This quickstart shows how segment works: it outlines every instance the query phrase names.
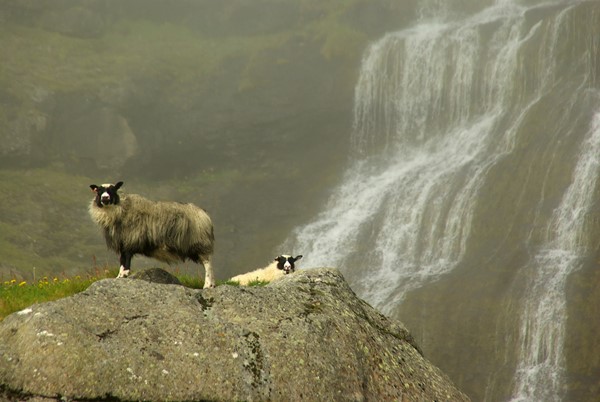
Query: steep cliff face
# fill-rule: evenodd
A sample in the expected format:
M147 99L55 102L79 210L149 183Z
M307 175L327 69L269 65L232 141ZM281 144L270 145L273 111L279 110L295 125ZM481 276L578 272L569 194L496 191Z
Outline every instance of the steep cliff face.
M95 283L86 292L55 302L37 305L7 317L0 325L0 394L7 400L61 399L160 400L394 400L410 401L437 400L465 401L470 400L452 385L445 375L425 359L403 325L380 314L353 293L336 269L301 270L263 288L239 288L225 285L209 290L192 290L176 285L155 284L140 280L105 280Z
M0 4L0 55L6 62L2 70L0 96L0 154L5 165L38 165L59 161L84 171L115 168L150 177L172 177L191 168L205 168L222 159L252 160L244 145L251 141L278 142L285 127L286 136L296 136L293 127L306 119L313 121L327 116L338 121L341 128L348 125L356 72L362 52L369 39L402 22L407 14L385 1L375 2L356 0L346 2L301 0L286 2L268 0L223 2L199 1L166 6L160 1L130 2L126 5L116 1L63 2L47 5L15 0ZM123 140L127 143L127 150L116 156L119 160L107 164L105 155L93 153L93 147L117 148ZM105 124L96 124L101 114ZM170 169L156 169L157 163Z

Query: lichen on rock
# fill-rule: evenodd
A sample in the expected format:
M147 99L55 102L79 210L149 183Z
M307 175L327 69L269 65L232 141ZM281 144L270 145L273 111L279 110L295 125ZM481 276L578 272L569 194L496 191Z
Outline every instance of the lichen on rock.
M137 280L106 279L95 283L84 292L58 301L33 306L24 314L15 313L0 323L0 393L6 400L32 400L36 398L86 400L109 398L116 400L446 400L469 400L448 379L444 374L425 359L403 325L384 316L356 296L338 270L325 268L299 271L265 287L245 288L223 285L213 289L198 290Z

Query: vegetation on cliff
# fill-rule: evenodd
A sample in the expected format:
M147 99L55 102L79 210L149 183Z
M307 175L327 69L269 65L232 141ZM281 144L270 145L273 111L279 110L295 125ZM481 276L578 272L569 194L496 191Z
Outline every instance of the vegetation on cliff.
M344 151L351 122L353 90L361 55L369 40L407 20L412 6L396 6L384 1L297 0L292 2L271 0L215 2L211 1L179 2L175 5L159 1L103 1L46 3L13 0L0 4L0 158L0 177L4 186L0 199L0 278L32 280L34 268L39 276L74 275L92 267L95 258L100 264L112 264L115 257L106 252L101 237L87 218L88 184L99 181L124 180L129 190L153 197L195 203L209 210L216 223L218 240L217 263L226 267L216 274L221 278L262 265L301 216L309 216L336 178L336 168L345 161ZM243 255L244 266L237 265L240 258L231 255Z

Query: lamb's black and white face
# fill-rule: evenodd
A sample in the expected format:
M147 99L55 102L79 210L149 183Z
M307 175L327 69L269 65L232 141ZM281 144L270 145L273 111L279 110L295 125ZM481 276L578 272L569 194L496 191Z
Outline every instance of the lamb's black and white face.
M295 262L301 259L303 255L299 255L295 257L293 257L289 255L281 255L273 259L278 262L277 263L277 268L284 271L285 274L296 271L295 270Z
M119 204L120 198L117 192L123 184L122 180L115 184L103 184L99 186L93 184L89 186L96 195L95 200L96 205L100 208L104 206L110 205L114 205Z

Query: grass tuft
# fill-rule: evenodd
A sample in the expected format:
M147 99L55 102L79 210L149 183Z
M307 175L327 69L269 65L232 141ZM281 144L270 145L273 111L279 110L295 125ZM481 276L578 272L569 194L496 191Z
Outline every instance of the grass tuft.
M0 284L0 321L4 319L8 315L26 308L34 304L57 300L78 293L87 289L93 282L110 277L114 277L114 273L108 270L94 273L83 277L78 275L71 278L65 277L61 278L57 277L44 277L36 282L18 281L15 279L5 281Z

